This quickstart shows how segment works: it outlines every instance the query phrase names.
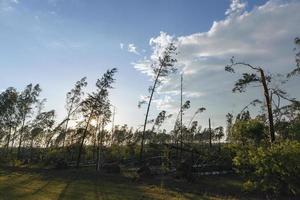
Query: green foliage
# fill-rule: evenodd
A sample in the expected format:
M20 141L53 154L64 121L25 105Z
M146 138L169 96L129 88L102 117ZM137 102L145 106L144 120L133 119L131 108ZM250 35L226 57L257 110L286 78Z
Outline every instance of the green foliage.
M264 124L260 121L256 119L249 119L251 120L247 120L237 121L233 126L231 132L232 135L231 135L233 142L235 142L245 144L247 143L258 144L264 139L265 139L265 130L266 128Z
M296 37L294 42L296 46L294 49L296 53L295 57L296 67L293 71L288 74L287 77L291 77L297 75L299 75L300 73L300 49L299 51L300 43L300 38L298 37Z
M238 172L245 176L246 180L244 184L244 190L250 190L255 189L260 190L264 192L276 194L282 193L287 194L299 195L300 193L300 143L296 141L290 141L286 140L278 143L272 144L272 147L263 146L256 148L253 146L248 146L241 148L239 148L235 157L233 160Z

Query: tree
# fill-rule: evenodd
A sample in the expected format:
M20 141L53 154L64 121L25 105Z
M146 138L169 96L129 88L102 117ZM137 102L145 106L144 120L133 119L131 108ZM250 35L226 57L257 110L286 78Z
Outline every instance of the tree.
M101 164L101 154L104 140L105 136L106 133L104 129L106 124L109 122L112 114L110 107L111 107L108 98L103 102L103 104L97 107L97 114L100 120L100 116L101 118L101 122L99 119L100 124L97 126L99 127L98 134L96 134L97 138L97 155L96 170L99 171Z
M300 48L299 50L300 44L300 38L298 37L296 37L294 42L296 46L294 49L296 51L296 55L295 59L296 63L296 68L291 72L287 75L287 77L291 77L296 75L300 75Z
M38 137L42 135L42 133L46 133L50 131L53 126L55 122L54 117L55 119L55 111L53 110L45 112L39 112L35 119L33 120L30 132L30 137L29 135L30 141L30 160L32 160L33 152L33 148L34 142Z
M233 57L231 60L231 64L226 66L225 70L232 73L236 73L233 67L240 66L245 67L250 70L254 72L255 73L243 73L243 74L242 78L241 78L235 82L235 85L232 91L235 92L245 92L246 87L251 84L253 83L257 83L261 84L263 91L267 108L268 117L269 125L269 133L271 141L272 142L276 141L275 140L275 136L274 121L273 115L272 104L271 93L269 88L267 84L271 82L271 78L270 76L266 76L264 71L263 68L259 67L255 67L249 64L241 62L235 62Z
M165 120L170 118L174 115L171 114L167 115L166 110L165 112L164 110L160 112L154 121L154 124L152 128L153 133L155 131L159 131L159 130L164 122L165 122Z
M16 131L15 130L19 122L19 118L18 118L16 106L17 104L18 94L15 88L10 87L0 94L0 128L2 133L4 134L3 137L6 136L6 155L8 155L9 144L12 136L12 131ZM12 139L14 140L14 134Z
M232 142L240 143L244 145L251 143L257 145L264 139L265 139L265 125L260 121L256 119L250 119L246 120L240 120L235 123L232 128Z
M19 141L18 148L17 157L20 158L20 152L22 144L23 136L24 132L24 128L26 123L27 118L31 115L33 107L39 100L38 99L39 95L41 91L39 84L37 84L34 86L31 84L30 84L26 86L26 87L21 93L18 97L17 104L18 113L21 121L21 127L19 130Z
M177 149L176 150L176 155L178 155L178 140L179 142L178 136L178 132L180 132L180 158L182 154L183 144L183 127L184 129L182 122L182 117L184 114L184 112L190 108L190 100L188 100L183 104L182 104L176 118L174 128L173 130L175 142L176 142Z
M68 126L70 119L78 109L80 105L82 96L84 95L83 88L87 86L87 84L86 77L83 77L82 79L76 82L75 87L68 92L66 96L66 105L67 115L64 121L65 125L64 129L62 130L60 134L57 138L57 143L59 143L62 139L62 147L66 146L65 145L65 140L67 132Z
M193 115L188 125L188 129L189 128L193 121L196 116L201 113L205 111L207 109L204 107L200 107L200 109L199 107Z
M214 129L214 135L217 140L218 140L219 146L219 151L221 148L221 140L224 136L224 128L221 126L220 126Z
M79 167L82 151L83 146L91 120L97 116L97 115L101 114L103 115L101 120L102 122L102 130L106 119L103 117L106 117L103 112L108 109L103 109L109 105L109 101L108 97L109 93L108 90L112 88L112 84L115 81L114 76L118 69L114 68L112 69L107 71L101 78L97 80L96 85L96 91L91 94L89 94L87 98L83 101L81 105L81 109L84 114L84 116L86 119L86 123L85 127L82 132L82 135L77 158L76 167Z
M144 160L143 159L144 143L146 128L149 113L152 100L154 93L161 82L161 79L168 76L170 73L174 73L177 69L173 65L178 61L174 58L173 57L175 53L176 55L176 48L173 43L170 43L164 50L162 54L158 59L158 63L153 63L152 65L152 69L155 77L153 86L149 88L150 94L151 92L150 97L148 103L146 114L144 122L142 136L140 154L140 161Z
M226 140L230 142L232 141L232 131L231 131L233 124L233 115L230 113L229 112L226 116L226 121L227 125L226 130L227 137L226 135Z

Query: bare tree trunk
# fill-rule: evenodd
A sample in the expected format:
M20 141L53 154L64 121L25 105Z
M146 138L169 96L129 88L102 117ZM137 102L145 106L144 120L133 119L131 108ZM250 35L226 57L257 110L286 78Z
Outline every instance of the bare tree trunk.
M32 162L33 154L33 140L35 139L31 138L30 145L30 162Z
M66 135L68 127L69 118L70 118L73 106L74 100L74 95L73 97L73 101L72 99L71 105L68 112L67 117L67 118L64 131L64 135L63 139L62 148L64 148Z
M22 142L23 136L23 131L25 123L25 116L23 119L22 125L20 131L19 146L18 144L17 158L20 159L20 155Z
M62 145L62 149L63 147L64 149L66 136L68 125L69 120L66 121L65 129L63 130L64 132L63 140ZM69 116L66 117L69 118Z
M77 161L76 166L76 168L79 168L79 166L81 158L82 151L84 142L86 135L89 125L91 119L93 114L93 110L92 110L88 119L83 135L79 149Z
M14 144L17 130L17 127L14 127L14 132L11 139L11 148L10 152L13 153Z
M180 160L182 160L182 156L183 140L183 130L182 132L183 127L181 126L183 126L182 122L183 114L183 107L182 109L183 103L183 76L181 73L181 99L180 104L181 102L180 109Z
M269 131L270 137L272 144L275 140L275 134L274 123L272 107L271 101L269 93L269 90L266 81L265 75L263 69L260 68L259 71L260 71L261 79L263 86L265 99L266 101L268 114L269 124Z
M212 148L212 136L211 125L211 121L209 117L209 147Z
M104 117L101 124L102 129L101 127L101 131L99 131L98 138L97 153L97 157L96 170L99 171L101 167L101 158L102 144L103 140L104 126Z
M99 171L100 169L100 133L101 135L100 131L98 134L97 141L97 151L96 166L96 171Z
M157 74L154 84L153 89L152 87L150 98L148 103L147 110L144 123L142 137L141 143L140 156L140 162L142 162L143 158L144 144L144 140L146 128L148 118L150 107L152 101L153 95L158 81L158 77L159 78L162 67L161 66Z
M99 117L97 117L96 128L94 134L93 149L93 159L94 161L97 154L97 137L98 139L97 134L99 126Z
M11 137L11 128L12 130L11 126L9 129L9 133L7 138L6 151L5 149L6 155L7 158L9 151L9 145Z

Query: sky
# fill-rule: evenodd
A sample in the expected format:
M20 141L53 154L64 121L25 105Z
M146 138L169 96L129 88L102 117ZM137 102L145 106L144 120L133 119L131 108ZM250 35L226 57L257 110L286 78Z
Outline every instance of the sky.
M248 93L232 94L231 90L238 75L226 74L223 69L233 55L237 60L263 67L269 73L286 73L292 70L295 65L294 38L300 35L300 0L188 0L128 0L124 1L110 0L0 0L0 91L12 86L21 91L28 83L39 83L43 90L41 96L48 99L44 109L55 109L58 121L63 119L66 112L64 107L66 94L73 86L76 81L86 76L88 81L87 93L93 91L96 80L109 68L115 67L119 69L111 96L112 103L116 108L115 124L127 124L131 126L138 127L143 123L146 107L137 108L138 101L148 95L148 88L152 83L150 65L155 59L159 50L169 42L175 42L178 54L176 67L184 74L184 100L191 100L191 108L184 116L184 122L188 121L197 108L206 107L206 111L196 118L203 127L207 126L208 118L212 119L212 126L226 125L225 115L229 112L236 114L253 99L262 98L262 91L258 88L250 88ZM180 105L179 96L180 73L172 75L157 91L151 109L150 119L155 117L161 110L166 110L168 114L177 114ZM300 77L290 80L284 87L292 97L300 98L299 89ZM174 122L174 118L166 122L165 128L171 127ZM257 111L256 107L251 109L254 116Z

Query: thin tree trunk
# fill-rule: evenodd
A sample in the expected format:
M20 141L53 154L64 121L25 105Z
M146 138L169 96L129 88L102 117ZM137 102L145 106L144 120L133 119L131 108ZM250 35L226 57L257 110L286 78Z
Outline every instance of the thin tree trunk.
M66 135L68 126L69 119L71 115L74 101L74 94L72 100L71 105L68 112L67 117L66 123L64 131L64 135L63 139L62 148L64 148Z
M16 135L17 129L17 127L14 127L14 132L12 136L11 143L12 143L11 146L11 153L13 153L14 145Z
M211 121L209 117L209 147L212 148L212 136L211 125Z
M271 101L269 93L269 90L266 81L265 75L263 69L259 69L261 77L262 85L263 83L264 94L267 106L268 115L269 123L269 131L270 137L272 144L275 140L275 133L274 124L273 113L272 108Z
M69 119L68 121L67 119L64 131L63 141L62 144L62 148L64 148L65 144L65 140L68 126ZM68 118L70 117L68 116L67 116Z
M100 133L101 135L100 130L97 137L97 151L96 166L96 171L99 171L100 169Z
M101 132L100 130L98 135L97 150L97 156L96 171L99 171L101 167L101 158L102 144L103 140L104 126L104 119L103 117L101 124Z
M9 146L11 135L11 129L12 129L10 126L9 130L8 139L7 137L6 151L6 158L8 156L9 150Z
M83 135L79 149L78 155L77 159L76 168L79 168L79 166L81 158L82 150L84 142L86 135L89 125L91 119L93 114L93 110L92 110L89 117L85 128L84 131Z
M154 85L151 92L150 98L148 103L147 110L144 123L142 137L141 143L140 156L140 162L142 162L143 158L144 144L144 140L146 128L149 112L151 103L153 96L158 80L159 77L161 72L162 66L161 66L158 72L155 80Z
M25 123L25 119L26 119L24 116L22 124L20 131L19 146L18 144L17 158L20 159L20 154L22 142L23 136L23 131Z
M183 103L183 76L181 73L181 99L180 104L181 102L180 109L180 160L182 160L182 156L183 140L183 126L182 128L183 124L182 122L183 114L183 107L182 109Z
M30 162L32 162L33 154L33 138L31 138L30 145Z
M96 128L94 134L93 149L93 159L94 161L97 154L97 134L99 126L99 117L97 117Z

